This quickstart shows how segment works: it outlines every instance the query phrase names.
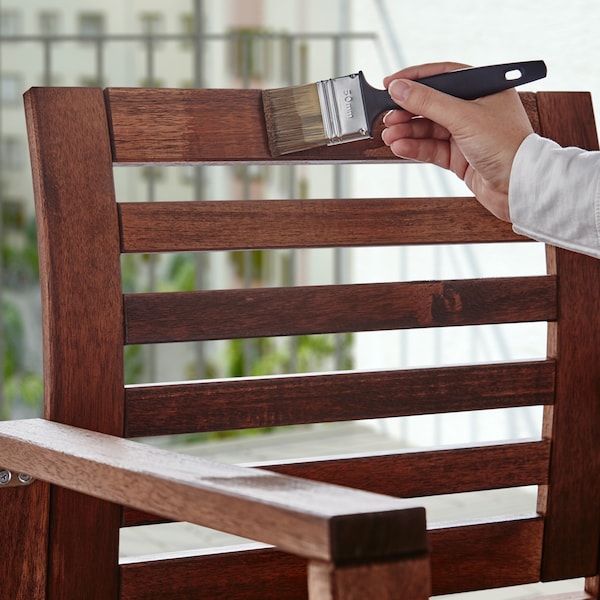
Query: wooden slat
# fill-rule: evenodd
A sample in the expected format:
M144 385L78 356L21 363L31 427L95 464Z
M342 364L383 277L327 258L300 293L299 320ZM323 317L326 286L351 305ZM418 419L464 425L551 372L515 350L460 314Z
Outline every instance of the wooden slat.
M426 553L425 510L405 501L371 493L283 476L260 469L221 464L195 457L175 453L111 436L37 419L0 423L0 433L4 455L8 463L36 477L78 492L179 520L190 522L266 543L308 558L335 562L383 560Z
M533 517L529 519L516 519L463 527L455 527L430 530L433 583L433 595L446 594L539 582L540 574L541 546L543 531L543 521L541 517Z
M438 449L422 452L386 453L372 456L286 462L271 464L262 463L253 465L279 473L363 489L382 494L406 498L533 485L542 485L548 483L549 441Z
M160 560L145 559L141 561L127 560L121 564L121 600L172 600L176 598L198 598L232 600L297 600L307 598L307 564L305 559L257 544L248 544L243 547L217 549L176 557L172 555L163 556Z
M116 164L149 164L160 162L173 164L195 162L223 164L236 163L273 162L268 147L260 90L186 89L139 89L109 88L105 92L109 107L114 135L114 150L113 159ZM376 163L401 162L381 141L381 118L375 128L373 139L309 150L277 158L279 163L344 162ZM535 101L531 94L521 94L534 127L537 121ZM244 123L242 144L240 140L239 123Z
M195 162L222 164L241 162L245 163L273 161L268 148L262 103L260 90L188 89L134 89L112 88L106 90L114 134L114 163L119 164L147 164L160 162L173 164ZM280 163L324 161L367 162L399 161L381 141L380 132L376 132L374 139L336 146L320 148L278 158ZM243 138L240 137L239 123L243 123Z
M517 362L407 370L363 372L358 371L337 373L214 380L177 384L127 386L126 391L126 437L133 437L280 426L293 424L391 417L548 404L553 401L554 361L525 361Z
M254 463L247 466L267 469L277 473L340 485L392 496L407 498L534 485L544 485L548 483L548 467L551 444L547 441L523 442L508 444L491 444L483 446L469 446L422 451L392 452L366 456L358 455L319 459ZM165 522L163 518L126 508L124 512L123 526L133 526Z
M430 532L433 588L434 595L538 582L539 578L539 557L543 524L540 518L533 517L503 522L496 522L437 529ZM195 559L189 556L179 565L177 559L156 561L146 560L138 564L131 560L121 566L124 600L136 600L144 598L144 592L149 593L151 582L164 580L175 572L183 576L173 578L177 590L189 594L203 586L214 592L211 596L239 600L252 600L263 597L250 590L243 569L234 569L235 560L239 560L238 552L233 558L220 551L215 555L202 553ZM300 570L305 563L299 560L284 566L280 572L276 567L281 559L279 551L268 548L257 548L245 556L244 564L258 580L268 582L264 589L265 598L270 598L273 590L281 586L282 599L305 598L305 583L300 580ZM158 600L167 600L168 589L162 597L158 591L154 597Z
M127 344L197 341L204 340L402 329L535 321L555 319L555 279L550 276L422 282L225 290L171 293L126 294L124 300Z
M550 487L540 495L539 510L547 517L545 533L542 575L546 579L561 579L596 574L598 570L600 530L600 453L598 449L598 426L600 422L600 284L600 260L557 249L548 249L548 272L559 274L558 298L560 321L550 326L548 336L548 355L558 359L556 382L556 403L552 410L546 409L544 420L544 435L553 440ZM597 134L594 127L593 109L589 94L539 94L538 101L543 133L563 143L590 149L598 149Z
M127 203L119 203L122 234L122 251L128 253L283 248L341 247L414 244L442 244L523 241L528 239L514 233L510 225L495 218L473 198L416 198L409 199L282 200Z
M49 419L116 435L123 432L123 357L119 233L112 172L111 150L103 95L100 90L72 88L33 88L24 95L31 152L38 234L42 303L44 366L44 416ZM56 549L50 556L48 597L103 599L113 597L117 590L118 525L121 509L95 499L52 488L50 547ZM74 577L66 577L63 560L67 562ZM89 536L91 530L98 530L103 535ZM90 394L91 381L95 393Z

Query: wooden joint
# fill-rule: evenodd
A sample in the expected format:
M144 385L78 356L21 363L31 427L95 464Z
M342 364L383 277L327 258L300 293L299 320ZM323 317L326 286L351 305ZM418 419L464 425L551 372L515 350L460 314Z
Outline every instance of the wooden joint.
M419 556L385 561L340 566L330 562L310 561L308 568L309 600L361 600L365 598L376 598L380 600L427 600L431 595L431 579L429 554Z

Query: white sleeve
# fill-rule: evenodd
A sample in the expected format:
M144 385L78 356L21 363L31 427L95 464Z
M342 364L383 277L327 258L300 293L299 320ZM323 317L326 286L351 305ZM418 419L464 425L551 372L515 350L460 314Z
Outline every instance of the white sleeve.
M554 142L531 133L522 143L516 154L511 171L509 190L509 203L510 217L516 232L546 243L600 258L600 152L585 151L578 148L563 148Z

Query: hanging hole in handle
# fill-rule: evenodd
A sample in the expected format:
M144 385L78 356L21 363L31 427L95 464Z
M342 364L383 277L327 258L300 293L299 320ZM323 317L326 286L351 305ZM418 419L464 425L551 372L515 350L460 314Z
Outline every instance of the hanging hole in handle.
M508 71L505 73L505 79L508 81L514 81L522 77L522 73L521 70L517 69L513 69Z

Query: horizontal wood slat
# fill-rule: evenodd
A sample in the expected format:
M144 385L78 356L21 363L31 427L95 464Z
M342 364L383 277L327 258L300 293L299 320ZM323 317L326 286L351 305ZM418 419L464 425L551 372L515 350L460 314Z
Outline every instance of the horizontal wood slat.
M432 590L434 595L446 594L499 587L503 587L538 582L540 577L541 546L543 533L543 517L533 517L529 519L516 519L476 525L435 529L429 532L431 546Z
M406 498L534 485L547 484L550 447L549 441L540 441L434 450L422 452L389 453L373 456L340 458L328 460L307 460L285 463L253 465L279 473L358 488L387 495Z
M188 556L178 559L148 560L138 563L129 561L121 566L122 600L140 600L153 589L153 598L166 600L171 587L161 586L164 596L150 585L154 582L169 578L179 595L194 594L199 589L211 590L206 597L217 598L234 598L238 600L256 600L266 598L296 599L305 597L305 584L301 577L306 564L302 559L284 558L277 549L256 547L241 556L239 550L233 554L222 552L215 554L200 553L196 557ZM433 586L434 595L454 593L477 589L508 586L536 582L539 578L539 551L543 526L541 518L534 517L511 521L486 523L434 530L430 532ZM263 596L248 581L249 576L265 583ZM248 570L235 568L241 558ZM281 590L281 595L272 596L273 590Z
M153 512L172 519L193 523L277 546L284 550L307 558L337 562L382 560L426 553L425 509L405 501L363 491L282 476L265 470L218 463L40 419L25 420L0 422L3 456L8 466L61 487L115 503Z
M202 163L217 164L275 162L268 148L264 115L260 90L190 89L138 89L110 88L105 91L113 132L113 160L115 164L143 164L162 163L173 164ZM277 158L276 162L283 163L323 161L328 162L400 162L381 141L380 124L373 139L335 146L318 148ZM244 122L243 139L240 136L239 122Z
M341 485L397 497L409 498L534 485L545 485L548 481L548 467L550 452L550 441L523 441L509 444L496 444L393 453L382 453L366 456L341 456L334 459L318 459L256 463L248 466L262 468L282 474ZM161 523L164 519L125 507L122 526L131 526Z
M411 199L278 200L129 203L119 203L122 237L122 251L128 253L202 251L248 249L338 247L415 244L440 244L527 241L524 237L514 233L510 225L495 218L473 198L417 198Z
M205 163L216 164L278 162L284 164L296 163L331 162L368 163L401 162L381 140L381 117L375 125L373 139L312 149L273 159L268 148L261 94L261 90L203 89L161 89L107 88L105 92L113 133L113 162L124 165L161 163L172 164ZM535 100L533 94L523 93L521 95L534 127L538 127ZM239 122L244 122L243 143L240 143Z
M555 362L549 360L388 371L360 371L320 374L215 380L177 384L128 386L125 390L126 402L126 437L133 437L278 426L293 424L389 417L550 404L553 400Z
M298 600L308 597L307 580L307 560L258 544L248 544L234 549L219 549L176 557L169 556L159 560L148 559L137 562L130 560L120 565L121 581L121 600L173 600L177 598L192 598L234 600Z
M555 278L549 276L422 282L225 290L171 293L126 294L124 300L127 344L174 342L311 334L385 330L551 320L556 318L555 303L556 285Z

